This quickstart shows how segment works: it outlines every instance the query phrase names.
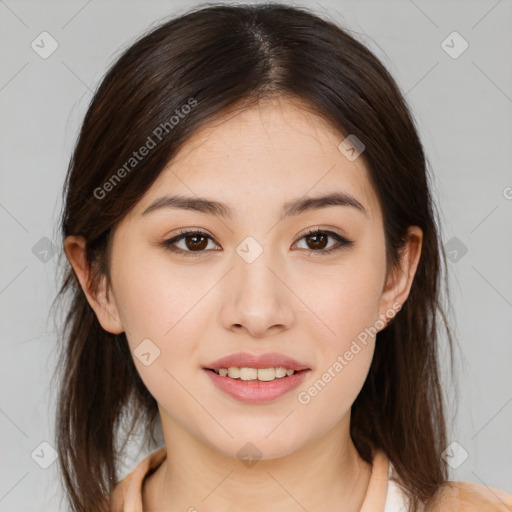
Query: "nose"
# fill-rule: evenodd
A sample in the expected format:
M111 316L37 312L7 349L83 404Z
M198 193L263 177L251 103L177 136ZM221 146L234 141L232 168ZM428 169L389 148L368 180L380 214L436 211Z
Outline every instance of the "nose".
M291 328L294 322L293 301L297 299L287 285L286 269L283 263L269 251L263 250L255 259L242 256L235 255L233 262L234 266L227 277L221 314L221 318L225 328L238 331L245 330L251 337L260 338L286 330Z

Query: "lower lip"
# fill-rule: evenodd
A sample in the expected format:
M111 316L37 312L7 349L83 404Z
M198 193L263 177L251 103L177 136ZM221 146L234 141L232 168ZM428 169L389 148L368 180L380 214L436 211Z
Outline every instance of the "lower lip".
M297 372L290 376L276 379L272 381L247 381L221 376L210 370L203 369L208 375L215 386L225 393L234 398L247 403L256 403L267 402L278 398L296 388L312 370L306 370Z

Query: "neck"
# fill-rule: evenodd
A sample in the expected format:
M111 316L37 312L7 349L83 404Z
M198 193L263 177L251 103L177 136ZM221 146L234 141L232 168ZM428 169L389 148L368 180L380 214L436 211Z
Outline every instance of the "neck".
M160 510L168 512L181 511L213 511L234 512L242 509L246 512L254 512L268 509L277 512L293 510L336 510L346 512L359 512L365 497L371 474L371 465L361 459L349 435L348 429L349 421L345 421L313 442L286 456L273 459L262 459L250 462L225 455L200 442L178 424L161 418L167 450L167 457L158 469L146 479L143 490L143 509L153 511Z

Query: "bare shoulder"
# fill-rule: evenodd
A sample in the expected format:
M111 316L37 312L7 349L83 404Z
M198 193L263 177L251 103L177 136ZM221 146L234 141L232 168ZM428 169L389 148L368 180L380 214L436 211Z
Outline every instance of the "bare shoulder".
M496 488L469 482L457 481L459 482L450 481L445 483L436 495L434 500L428 510L432 512L512 512L512 494Z

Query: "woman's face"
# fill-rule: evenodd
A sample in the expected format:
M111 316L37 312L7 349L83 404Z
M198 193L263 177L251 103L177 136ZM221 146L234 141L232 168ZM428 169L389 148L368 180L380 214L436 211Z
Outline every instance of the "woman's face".
M127 336L137 370L159 405L163 428L186 431L202 443L233 457L249 441L268 459L291 453L348 421L351 406L364 384L374 353L375 332L384 328L384 315L394 316L407 296L411 280L386 281L385 243L381 211L361 158L349 159L338 147L344 138L319 118L289 100L280 100L234 114L197 132L164 171L136 207L120 223L114 234L111 264L113 313ZM259 396L252 402L231 395L217 387L207 369L212 361L241 351L252 354L277 353L294 359L308 368L296 387L270 399ZM222 203L231 215L215 215L221 210L209 207L183 209L174 204L145 210L166 195ZM307 199L332 195L351 197L356 206L335 201L303 203ZM201 235L190 235L165 248L164 242L177 237L184 231L202 231ZM117 326L104 317L101 325L113 332ZM264 389L281 383L251 383ZM335 235L350 242L340 244Z

